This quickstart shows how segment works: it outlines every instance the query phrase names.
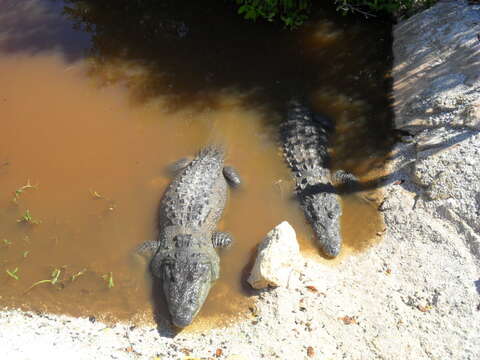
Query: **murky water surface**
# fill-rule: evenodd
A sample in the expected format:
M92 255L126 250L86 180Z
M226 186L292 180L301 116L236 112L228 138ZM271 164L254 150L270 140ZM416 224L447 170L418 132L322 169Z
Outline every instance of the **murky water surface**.
M299 91L309 94L316 109L334 117L337 129L333 154L335 168L345 168L368 180L382 173L383 160L389 149L390 113L388 105L389 27L336 17L331 11L318 9L313 21L300 32L287 32L269 25L246 24L221 2L213 1L211 7L186 1L183 7L160 1L141 6L129 1L96 1L1 0L0 11L0 305L114 320L153 321L155 308L147 270L131 254L136 245L155 237L155 217L157 205L169 180L164 169L176 159L194 154L204 144L215 142L226 145L229 164L238 168L245 182L242 189L233 192L219 228L234 233L235 245L221 253L221 275L196 323L220 324L247 310L249 301L244 279L255 248L269 230L285 219L296 228L303 251L326 263L336 263L322 258L311 240L312 234L292 197L292 183L276 142L276 125L280 119L279 106L290 95ZM364 200L376 194L344 196L343 232L346 246L341 257L374 244L383 226L374 201Z

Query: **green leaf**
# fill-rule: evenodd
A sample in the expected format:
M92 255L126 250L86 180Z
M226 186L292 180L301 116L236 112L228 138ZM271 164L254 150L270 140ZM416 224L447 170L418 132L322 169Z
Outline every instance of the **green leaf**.
M17 275L18 269L18 267L12 270L6 269L6 273L11 277L16 280L19 280L19 276Z

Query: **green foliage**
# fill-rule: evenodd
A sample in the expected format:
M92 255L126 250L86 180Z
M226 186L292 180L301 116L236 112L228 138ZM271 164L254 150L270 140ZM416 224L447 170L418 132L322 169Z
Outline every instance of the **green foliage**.
M400 10L404 9L408 9L412 8L415 4L416 0L335 0L336 5L338 10L345 12L353 11L354 12L359 12L368 15L367 11L375 12L379 12L394 13Z
M238 13L244 16L245 19L254 21L261 18L271 22L278 18L289 28L295 28L303 24L307 18L311 5L311 0L236 0L237 6L239 4Z
M109 273L102 276L102 277L107 283L108 288L110 289L114 287L115 286L113 278L113 274L114 273L110 272Z
M292 29L301 25L306 21L311 8L312 0L235 0L238 6L238 13L244 16L245 19L254 21L260 18L270 21L280 19L288 28ZM378 13L391 14L410 14L423 8L431 6L437 0L328 0L335 4L338 11L345 13L352 12L361 14L368 17L373 16Z
M37 225L41 223L41 221L39 220L35 220L32 216L28 208L25 212L16 222L29 224L33 225Z

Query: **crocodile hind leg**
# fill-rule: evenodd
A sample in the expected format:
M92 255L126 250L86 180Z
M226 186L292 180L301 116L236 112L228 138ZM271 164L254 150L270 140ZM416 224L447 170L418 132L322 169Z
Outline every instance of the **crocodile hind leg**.
M171 164L167 167L167 173L171 175L171 176L175 176L178 173L183 169L188 166L192 159L188 157L186 157L178 160Z
M214 232L212 236L212 243L215 248L225 248L229 247L232 243L233 239L232 235L226 232Z
M225 178L229 184L231 186L234 188L239 187L242 182L239 174L237 170L232 167L226 165L223 169L223 174Z

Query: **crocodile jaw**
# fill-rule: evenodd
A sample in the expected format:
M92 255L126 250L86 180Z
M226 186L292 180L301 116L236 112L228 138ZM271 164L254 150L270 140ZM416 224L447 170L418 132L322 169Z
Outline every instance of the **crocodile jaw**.
M339 228L339 219L337 218L334 222L334 224L328 224L324 225L318 222L313 225L313 229L318 243L324 254L329 257L333 258L339 255L341 248L341 238Z
M302 199L302 204L306 217L312 226L318 243L324 254L329 257L336 257L340 253L342 240L340 229L340 220L342 212L338 195L333 193L320 193L308 196Z
M183 261L177 261L174 263L167 263L162 267L163 287L166 300L173 324L178 327L182 328L190 325L202 307L208 295L212 285L212 264L208 262L198 261L200 259L188 259L184 258Z

